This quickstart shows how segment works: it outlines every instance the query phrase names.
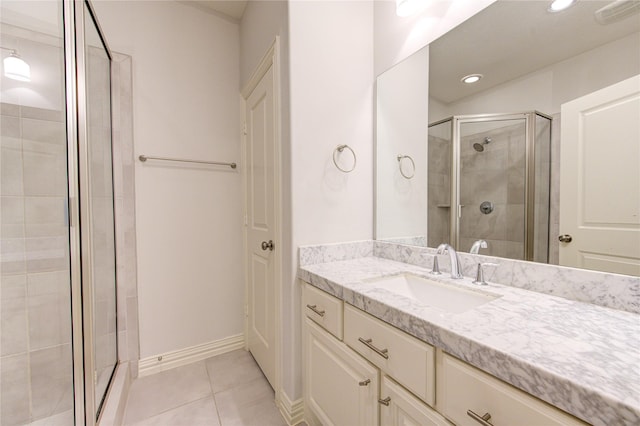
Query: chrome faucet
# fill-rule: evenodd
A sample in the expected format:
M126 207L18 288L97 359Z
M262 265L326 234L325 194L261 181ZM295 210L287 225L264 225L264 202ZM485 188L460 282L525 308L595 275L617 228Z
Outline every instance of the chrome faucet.
M488 246L486 241L481 239L474 242L469 252L471 254L478 254L481 247L482 248L487 248Z
M462 270L458 256L456 251L448 244L444 243L438 246L436 254L442 255L443 254L448 253L450 258L451 270L451 278L456 279L463 278L461 271Z

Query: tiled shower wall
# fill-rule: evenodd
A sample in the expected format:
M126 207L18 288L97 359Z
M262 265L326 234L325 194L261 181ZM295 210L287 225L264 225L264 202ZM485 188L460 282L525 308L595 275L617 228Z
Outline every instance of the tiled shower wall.
M26 107L2 103L1 180L2 233L1 292L1 398L2 425L20 424L68 411L73 408L69 267L69 247L66 211L67 168L65 118L63 112Z
M481 250L483 254L518 259L524 259L524 251L525 173L525 140L526 128L522 119L522 123L461 137L460 148L460 164L461 172L460 195L463 213L460 223L460 250L468 252L475 239L483 239L487 241L489 248ZM494 203L494 210L489 214L483 214L478 207L484 200ZM493 141L485 147L484 152L478 152L472 147L475 142L481 143L487 136Z
M135 214L134 155L133 129L132 72L132 57L123 54L113 53L112 70L112 91L113 155L114 169L113 173L115 202L117 282L118 330L118 357L121 363L128 362L133 378L137 377L138 370L139 346L136 240Z
M0 219L1 226L0 353L0 425L17 425L66 413L68 420L73 409L68 230L66 220L67 165L65 119L63 112L1 103L0 178L1 182ZM133 377L137 376L137 360L139 356L136 273L136 255L134 194L134 157L133 153L131 57L115 54L112 65L113 109L113 147L117 266L118 354L121 363L127 362Z
M428 139L428 218L427 247L435 247L444 242L450 242L450 210L451 166L451 140L441 138L430 133ZM441 125L450 127L452 123L448 122Z

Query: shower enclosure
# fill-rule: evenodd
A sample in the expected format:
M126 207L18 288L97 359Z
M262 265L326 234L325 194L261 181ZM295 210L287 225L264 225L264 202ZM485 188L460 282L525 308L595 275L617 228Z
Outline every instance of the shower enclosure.
M16 54L26 63L21 76L12 75L4 61L1 91L1 256L0 260L1 290L1 372L0 424L5 425L30 424L96 424L118 361L116 314L116 269L112 150L111 55L89 3L82 1L3 1L1 5L0 32L3 58Z
M474 242L482 238L489 245L481 254L542 262L548 262L551 118L538 112L454 116L429 125L428 140L428 245L432 248L445 241L458 250L469 251Z

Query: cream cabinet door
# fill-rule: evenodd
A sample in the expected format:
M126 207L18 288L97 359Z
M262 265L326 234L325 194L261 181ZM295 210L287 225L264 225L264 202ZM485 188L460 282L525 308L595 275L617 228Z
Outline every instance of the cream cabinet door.
M341 342L322 329L307 317L305 323L305 411L305 418L310 425L339 426L369 426L378 424L378 403L379 373L377 369Z
M448 426L452 425L439 414L387 376L383 376L382 380L380 398L380 424L383 426Z

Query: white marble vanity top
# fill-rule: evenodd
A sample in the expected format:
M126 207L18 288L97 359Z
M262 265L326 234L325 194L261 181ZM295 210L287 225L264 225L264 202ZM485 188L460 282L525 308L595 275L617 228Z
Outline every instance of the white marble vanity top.
M479 288L483 291L493 293L502 297L463 313L453 314L439 312L408 298L372 286L367 280L400 273L409 273L434 278L426 268L373 256L303 265L297 270L299 278L437 347L537 397L594 425L640 425L640 315L493 283ZM435 279L451 284L478 290L468 277L461 280L451 280L447 271Z

